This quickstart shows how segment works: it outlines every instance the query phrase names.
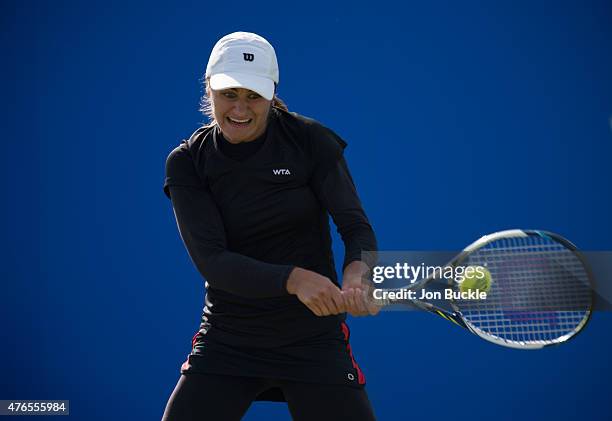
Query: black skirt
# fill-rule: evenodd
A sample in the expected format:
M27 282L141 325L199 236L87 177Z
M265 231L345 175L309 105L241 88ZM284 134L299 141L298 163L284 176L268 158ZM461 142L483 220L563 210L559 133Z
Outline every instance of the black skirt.
M248 346L229 345L213 339L214 335L208 335L201 330L193 337L191 353L181 367L181 374L197 373L287 380L306 383L321 384L335 384L361 388L365 387L365 377L355 359L349 342L350 332L345 321L338 321L337 328L299 341L274 347ZM271 389L258 396L257 400L285 401L280 389Z

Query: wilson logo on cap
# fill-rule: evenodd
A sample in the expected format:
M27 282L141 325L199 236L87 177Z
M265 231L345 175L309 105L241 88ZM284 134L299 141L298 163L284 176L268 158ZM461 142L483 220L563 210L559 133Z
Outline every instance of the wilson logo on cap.
M254 54L248 53L243 53L243 57L245 61L251 61L251 63L254 59Z

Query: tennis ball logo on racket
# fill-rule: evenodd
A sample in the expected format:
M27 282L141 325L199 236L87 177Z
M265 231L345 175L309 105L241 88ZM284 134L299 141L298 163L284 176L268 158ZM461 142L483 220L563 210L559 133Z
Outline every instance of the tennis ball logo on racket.
M465 271L464 280L460 283L459 288L461 292L467 292L474 291L478 290L482 292L488 292L490 289L492 280L491 275L488 269L482 266L467 266Z

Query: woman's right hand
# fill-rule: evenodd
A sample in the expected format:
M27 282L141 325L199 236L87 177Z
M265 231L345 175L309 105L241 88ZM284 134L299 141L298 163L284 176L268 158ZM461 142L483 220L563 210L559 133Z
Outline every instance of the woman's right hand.
M316 315L321 316L335 315L345 312L344 299L340 290L330 279L315 272L301 268L295 267L292 271L287 281L287 290L290 294L294 295Z

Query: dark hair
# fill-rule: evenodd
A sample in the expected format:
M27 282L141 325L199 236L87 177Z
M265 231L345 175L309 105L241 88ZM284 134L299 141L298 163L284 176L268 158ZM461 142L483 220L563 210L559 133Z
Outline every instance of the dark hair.
M216 122L213 113L211 100L208 94L209 88L209 81L207 77L204 81L204 93L200 101L200 106L199 110L210 120L205 124L208 126L213 126ZM275 107L285 111L289 111L287 105L275 93L272 100L272 107Z

